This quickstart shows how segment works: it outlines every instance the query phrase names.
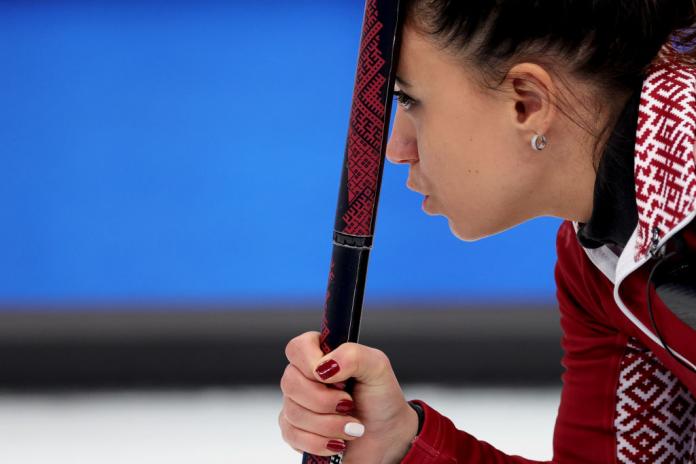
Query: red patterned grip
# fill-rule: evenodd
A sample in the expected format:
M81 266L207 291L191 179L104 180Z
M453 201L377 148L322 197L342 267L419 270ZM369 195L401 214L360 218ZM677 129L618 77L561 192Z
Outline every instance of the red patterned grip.
M374 231L374 221L380 185L391 107L391 100L397 51L394 46L399 18L399 0L367 0L365 10L346 147L335 230L345 234L370 237Z

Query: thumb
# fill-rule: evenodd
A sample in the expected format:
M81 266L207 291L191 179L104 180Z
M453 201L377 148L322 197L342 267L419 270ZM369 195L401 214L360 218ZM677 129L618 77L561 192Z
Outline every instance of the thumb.
M362 384L375 385L383 384L387 378L393 375L389 359L382 351L355 343L344 343L327 355L320 359L314 370L315 378L324 383L335 383L344 381L350 378L354 378Z

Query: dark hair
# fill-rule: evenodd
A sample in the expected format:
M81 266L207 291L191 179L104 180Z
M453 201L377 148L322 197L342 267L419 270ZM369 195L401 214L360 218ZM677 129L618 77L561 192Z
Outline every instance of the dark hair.
M518 57L543 61L544 56L562 60L570 71L580 76L589 77L603 88L610 91L634 89L642 80L645 70L672 35L675 48L684 59L696 60L694 41L696 37L696 0L637 0L631 1L609 0L406 0L406 9L409 20L419 26L423 31L436 37L443 46L458 51L464 51L488 77L499 78L505 76L504 64Z
M626 100L640 89L647 69L666 44L671 55L696 65L696 0L418 0L404 0L408 22L446 49L464 57L475 66L487 87L495 89L504 81L510 68L515 62L530 61L544 65L563 79L556 66L560 66L571 75L586 79L602 91L602 97L623 96ZM607 126L597 129L592 122L582 121L574 113L574 105L562 104L566 99L558 94L559 109L575 123L596 137L594 164L597 170L601 153L600 140L615 123L621 109L617 107ZM603 99L593 102L576 99L583 106L600 105Z

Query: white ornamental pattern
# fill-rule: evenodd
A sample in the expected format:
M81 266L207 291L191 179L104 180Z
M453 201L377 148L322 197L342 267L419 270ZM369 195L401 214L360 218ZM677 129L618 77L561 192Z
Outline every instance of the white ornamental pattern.
M687 388L646 348L634 339L630 339L627 345L621 368L617 393L616 414L614 423L617 440L617 462L624 464L650 464L695 463L696 431L696 402Z
M634 258L638 262L649 250L655 228L660 238L692 213L696 205L696 168L694 158L694 144L696 135L696 69L667 54L651 67L642 88L636 143L635 170L636 193L639 216L637 249Z

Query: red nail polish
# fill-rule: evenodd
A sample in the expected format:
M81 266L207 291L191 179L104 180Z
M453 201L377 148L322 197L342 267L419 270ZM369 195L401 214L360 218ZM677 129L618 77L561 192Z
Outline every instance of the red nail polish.
M343 391L345 391L346 387L346 382L336 382L338 383L329 384L332 388Z
M333 360L328 360L316 368L315 372L317 373L322 380L326 380L331 377L337 374L341 370L337 362Z
M353 411L354 407L354 402L350 400L343 400L338 403L336 410L337 412L343 414L347 414Z
M327 443L326 448L334 452L341 452L345 450L346 446L347 445L343 442L338 440L331 440Z

